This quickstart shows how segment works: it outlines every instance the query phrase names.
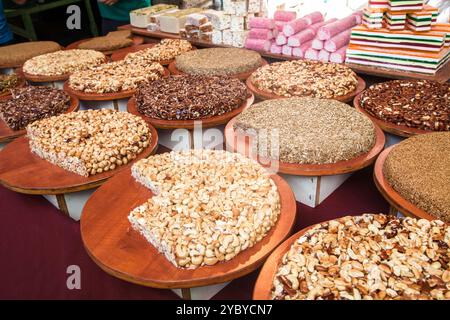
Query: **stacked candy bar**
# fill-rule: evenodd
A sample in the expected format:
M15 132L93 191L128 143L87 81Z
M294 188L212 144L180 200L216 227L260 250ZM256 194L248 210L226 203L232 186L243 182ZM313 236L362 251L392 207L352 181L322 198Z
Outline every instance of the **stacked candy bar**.
M382 27L382 24L384 13L382 10L378 9L374 9L366 8L363 12L363 25L364 25L370 29L377 29Z
M389 0L389 10L391 11L395 11L410 12L419 11L423 9L424 1L422 0Z
M223 44L236 47L244 47L246 39L249 33L249 22L254 17L262 17L267 15L265 0L223 0L223 7L224 11L219 11L209 10L204 14L208 16L213 25L212 42L215 44Z
M439 9L431 6L429 5L425 5L423 10L430 12L431 12L432 16L432 20L431 25L436 25L437 23L437 18L439 14Z
M203 41L212 42L212 34L213 28L212 24L209 19L205 14L201 13L194 13L187 16L186 23L183 29L180 30L180 35L182 38L195 39L199 39Z
M436 24L432 26L432 31L435 32L441 33L443 34L445 38L445 42L444 46L446 47L450 47L450 23L436 23Z
M422 10L424 11L419 11L407 14L406 25L408 29L415 31L427 31L431 30L432 15L431 11Z
M252 50L269 52L271 48L271 44L275 43L275 39L278 34L278 30L273 19L261 17L255 17L249 20L249 24L250 30L247 38L245 42L245 47ZM276 53L282 53L281 52Z
M369 0L368 3L368 8L371 9L376 9L387 10L389 7L389 1L387 0Z

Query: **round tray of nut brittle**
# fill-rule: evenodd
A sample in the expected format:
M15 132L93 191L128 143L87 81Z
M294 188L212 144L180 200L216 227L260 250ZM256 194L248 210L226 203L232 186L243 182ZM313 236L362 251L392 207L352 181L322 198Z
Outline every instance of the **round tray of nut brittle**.
M117 173L127 168L138 160L145 158L154 153L157 147L158 136L155 128L140 118L124 113L107 109L79 111L37 121L27 127L27 136L18 138L6 146L0 153L0 184L11 190L28 194L61 194L91 189L100 185ZM103 113L109 116L110 122L102 124L94 114ZM56 138L50 141L47 137L52 131L58 131ZM109 131L99 129L109 128ZM134 128L130 131L130 124Z
M276 168L278 172L292 175L311 176L334 175L357 171L374 163L379 153L383 150L385 143L385 137L383 131L366 118L362 118L355 109L344 103L334 100L311 98L284 98L286 99L267 100L253 105L242 113L228 122L224 131L227 146L232 150L252 158L265 166ZM262 145L269 149L256 153L252 147L258 145L257 132L262 129ZM356 141L348 140L348 136L358 129L360 139ZM335 126L328 119L332 116L341 123ZM279 149L269 157L269 153L276 145ZM360 146L365 145L363 149L353 149L356 145ZM341 145L340 138L345 142L345 146ZM347 122L356 127L350 128ZM275 129L275 136L270 132ZM345 157L343 151L347 149ZM332 147L326 150L326 146Z
M442 84L437 82L424 80L394 80L383 83L375 84L359 94L354 99L354 104L355 108L367 116L381 128L386 132L403 137L410 137L419 134L441 131L450 130L450 121L448 117L450 110L450 100L447 93L450 88L449 84ZM370 111L366 109L361 100L369 100L365 103L370 104Z
M101 52L106 55L111 55L115 53L116 51L131 48L142 45L144 42L144 38L139 36L134 36L131 38L132 42L131 46L126 47L112 50L102 50L94 49ZM95 38L91 38L89 39L83 39L72 43L67 46L66 49L78 49L80 44L81 44Z
M232 118L236 116L253 103L254 97L242 82L236 78L198 75L185 75L183 76L175 76L155 81L147 85L140 86L135 94L128 102L127 112L143 117L157 128L164 129L193 129L197 125L201 125L204 129L227 123Z
M295 221L296 211L296 202L288 184L279 176L268 173L258 165L264 174L264 185L269 183L273 187L258 189L250 192L248 181L252 179L252 175L244 175L236 182L241 183L237 197L243 197L229 216L227 209L215 209L213 205L220 206L220 202L229 197L229 184L233 184L232 180L222 183L221 192L217 192L218 182L216 179L228 179L240 170L250 172L255 164L249 165L250 159L246 159L241 168L234 170L225 164L226 160L219 164L209 161L197 169L200 173L196 174L180 167L186 163L182 158L173 166L166 162L174 153L163 153L149 158L138 163L130 170L125 170L111 179L95 192L84 207L80 225L82 240L89 255L105 272L123 280L145 286L161 288L190 288L227 282L250 273L263 263L264 259L288 236ZM153 194L146 179L165 179L164 185L170 187L180 179L187 181L191 179L206 179L204 185L217 191L211 191L209 203L205 198L202 206L193 200L191 207L186 201L178 206L190 213L181 215L172 209L172 201L151 214L154 203L167 203L165 197L170 197L169 192ZM159 170L159 165L164 165L164 172L139 180L140 170ZM246 215L241 215L238 233L232 225L225 222L235 219L245 210ZM195 249L186 252L188 239L196 239ZM188 221L195 216L197 220L203 219L202 228ZM215 248L208 244L208 237L215 237ZM258 208L266 208L266 213L260 216ZM182 227L181 234L177 233L180 227L176 225L179 218ZM152 231L162 235L152 240ZM188 153L211 152L224 152L222 151L202 151L198 150ZM244 195L252 193L254 196L252 201ZM185 196L184 190L179 189L177 195ZM207 229L216 223L217 230ZM150 222L154 219L160 219L162 223ZM146 227L155 223L153 231ZM237 157L243 157L237 154L225 153ZM192 187L197 188L200 184L193 183ZM227 202L237 205L234 199ZM146 219L141 215L150 212ZM175 170L172 178L170 170ZM166 215L167 209L173 213ZM144 224L148 218L150 225ZM261 224L269 227L262 229ZM162 241L168 244L160 246Z
M2 119L1 115L2 111L0 106L0 143L10 141L22 136L23 136L27 133L25 129L16 130L8 126L8 124ZM70 104L65 112L66 113L73 112L77 111L80 105L80 101L76 98L70 95ZM4 97L0 97L0 101L4 101L12 99L11 95ZM23 112L23 110L19 112Z
M394 216L378 214L364 214L360 216L348 216L310 226L296 233L278 247L269 257L264 264L257 279L253 293L254 300L369 300L450 299L450 292L446 287L450 280L450 271L443 265L437 261L441 259L448 260L448 248L450 244L445 235L446 225L440 220L428 221L411 218L399 219ZM413 239L427 239L418 242L409 240L409 236Z
M81 100L92 101L106 101L127 98L131 97L136 91L135 89L129 90L125 90L117 92L103 93L89 93L77 90L70 88L69 80L64 83L64 90ZM171 74L165 67L163 77L167 77Z
M450 184L448 164L449 156L448 150L450 146L450 132L438 132L412 137L386 149L379 155L374 168L374 180L378 189L383 196L393 207L406 216L430 220L439 219L450 225L450 214L448 192Z

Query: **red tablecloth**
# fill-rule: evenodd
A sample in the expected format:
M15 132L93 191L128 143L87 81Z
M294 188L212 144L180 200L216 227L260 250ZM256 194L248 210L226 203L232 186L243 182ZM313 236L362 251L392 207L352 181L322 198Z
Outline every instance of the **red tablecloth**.
M83 247L80 236L79 223L63 215L41 196L36 196L19 194L0 187L0 299L172 299L179 298L172 291L144 287L128 283L110 276L101 270L88 256ZM312 224L345 215L355 215L368 212L388 212L388 204L377 191L372 178L373 167L370 167L352 175L347 181L319 206L313 209L298 203L296 231ZM248 275L234 281L215 296L216 299L250 299L258 270ZM66 284L67 276L66 271L69 265L78 265L81 269L81 290L68 290Z

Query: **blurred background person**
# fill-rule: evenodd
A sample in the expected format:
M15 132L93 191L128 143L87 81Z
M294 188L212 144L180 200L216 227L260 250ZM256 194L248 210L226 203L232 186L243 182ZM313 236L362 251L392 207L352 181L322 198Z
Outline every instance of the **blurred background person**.
M136 9L147 7L151 5L151 0L98 0L98 5L101 17L101 26L102 34L105 35L111 31L115 31L118 26L124 25L129 23L129 12Z

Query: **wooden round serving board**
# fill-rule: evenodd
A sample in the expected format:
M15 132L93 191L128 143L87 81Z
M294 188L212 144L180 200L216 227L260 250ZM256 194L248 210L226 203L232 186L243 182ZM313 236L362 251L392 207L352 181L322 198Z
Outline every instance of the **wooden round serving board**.
M234 118L228 122L225 128L225 133L226 145L234 151L243 154L248 157L255 159L264 166L270 166L278 168L278 172L291 175L310 176L314 176L335 175L357 171L370 165L374 162L379 153L383 150L385 143L385 137L383 131L375 125L376 140L374 146L368 152L350 160L342 161L330 164L300 164L279 162L275 160L269 160L259 156L251 155L250 141L248 136L238 135L233 128L236 118Z
M87 93L80 91L72 89L69 84L69 80L64 83L64 90L70 94L75 96L79 99L85 101L106 101L122 99L131 97L135 93L136 89L110 93ZM168 77L170 74L168 70L164 67L164 73L163 77Z
M362 92L354 98L354 105L357 110L365 115L369 118L380 127L383 131L399 136L406 137L410 137L415 135L429 133L434 131L423 130L402 125L398 125L381 120L375 117L370 114L362 107L360 102L362 94Z
M127 165L123 165L113 170L87 177L82 176L66 170L47 161L32 153L29 147L29 139L26 137L19 138L7 145L0 153L0 183L7 188L17 192L29 194L62 194L90 189L98 186L102 184L108 179L119 172L130 167L134 163L139 160L147 157L155 152L157 146L158 138L156 129L149 124L150 131L152 136L151 144L146 149Z
M253 94L252 93L250 97L240 107L222 115L196 120L167 120L151 118L146 116L142 114L138 111L135 98L133 97L128 101L127 110L128 112L141 117L150 123L156 128L163 129L194 129L196 124L201 124L201 128L209 128L224 124L234 117L241 113L244 109L252 105L254 98Z
M375 164L374 171L374 178L375 184L382 195L390 204L400 212L406 216L421 219L434 220L438 218L429 214L423 210L419 208L404 198L397 192L393 189L385 177L383 173L383 169L385 161L388 155L392 150L396 146L394 145L384 150L379 156Z
M290 237L274 250L268 258L262 267L254 287L253 296L253 300L271 300L271 293L273 285L273 281L278 270L281 260L283 256L290 248L295 241L306 233L310 229L316 225L313 225L301 230Z
M16 87L10 88L10 89L14 89L23 87L27 85L26 79L21 76L22 75L17 74L19 77L19 81ZM12 94L11 93L9 89L8 88L8 91L2 94L0 94L0 99L7 97L11 97Z
M129 48L140 45L144 43L144 38L140 36L133 36L131 40L134 42L131 46L117 49L113 50L95 50L101 52L106 55L110 55L117 51L125 48ZM78 49L80 44L90 40L92 40L92 38L87 38L89 39L84 39L74 42L70 44L66 47L66 50L73 49Z
M0 120L0 143L2 143L10 141L18 137L22 136L26 134L26 130L25 129L21 130L12 130L1 118ZM78 110L79 108L79 101L76 97L72 96L70 96L70 104L69 108L65 113L73 112ZM0 100L6 100L11 99L11 96L6 96L8 97L4 97L0 98Z
M275 99L287 98L288 97L281 96L265 91L261 90L254 85L252 81L252 77L251 76L247 78L246 83L247 87L254 93L256 97L262 100ZM335 100L336 100L347 103L352 101L355 96L359 94L365 89L366 85L365 81L361 78L362 77L357 76L358 80L357 88L353 92L346 95L333 98Z
M111 59L112 61L116 61L124 59L129 53L132 53L140 51L149 48L153 47L158 43L146 43L148 44L143 44L135 46L128 47L126 48L120 49L116 51L111 55ZM167 60L155 61L163 65L168 65L174 61L176 59L171 59ZM196 47L192 47L192 50L196 50Z
M54 75L50 76L44 75L33 75L25 72L22 67L18 69L20 70L20 71L24 76L26 80L37 83L47 82L64 81L68 80L71 74L72 73L67 73L59 75ZM101 63L106 63L108 60L105 56L105 60Z
M247 72L237 73L239 74L229 75L229 76L240 79L241 80L245 80L258 68L256 68L252 70ZM185 73L177 69L176 65L176 61L172 61L174 62L170 63L168 68L172 75L180 75L185 74ZM268 64L268 62L264 59L261 58L261 63L260 67Z
M177 268L162 254L142 236L132 228L127 218L131 210L147 201L152 195L151 191L139 183L135 181L128 169L115 176L95 192L90 198L83 209L80 224L82 238L85 248L90 256L104 271L118 278L141 285L160 288L189 288L226 282L248 274L262 264L264 260L290 233L296 219L296 201L288 184L277 175L271 176L278 188L281 199L281 213L276 224L263 239L252 247L245 250L229 261L210 266L205 266L192 270Z

